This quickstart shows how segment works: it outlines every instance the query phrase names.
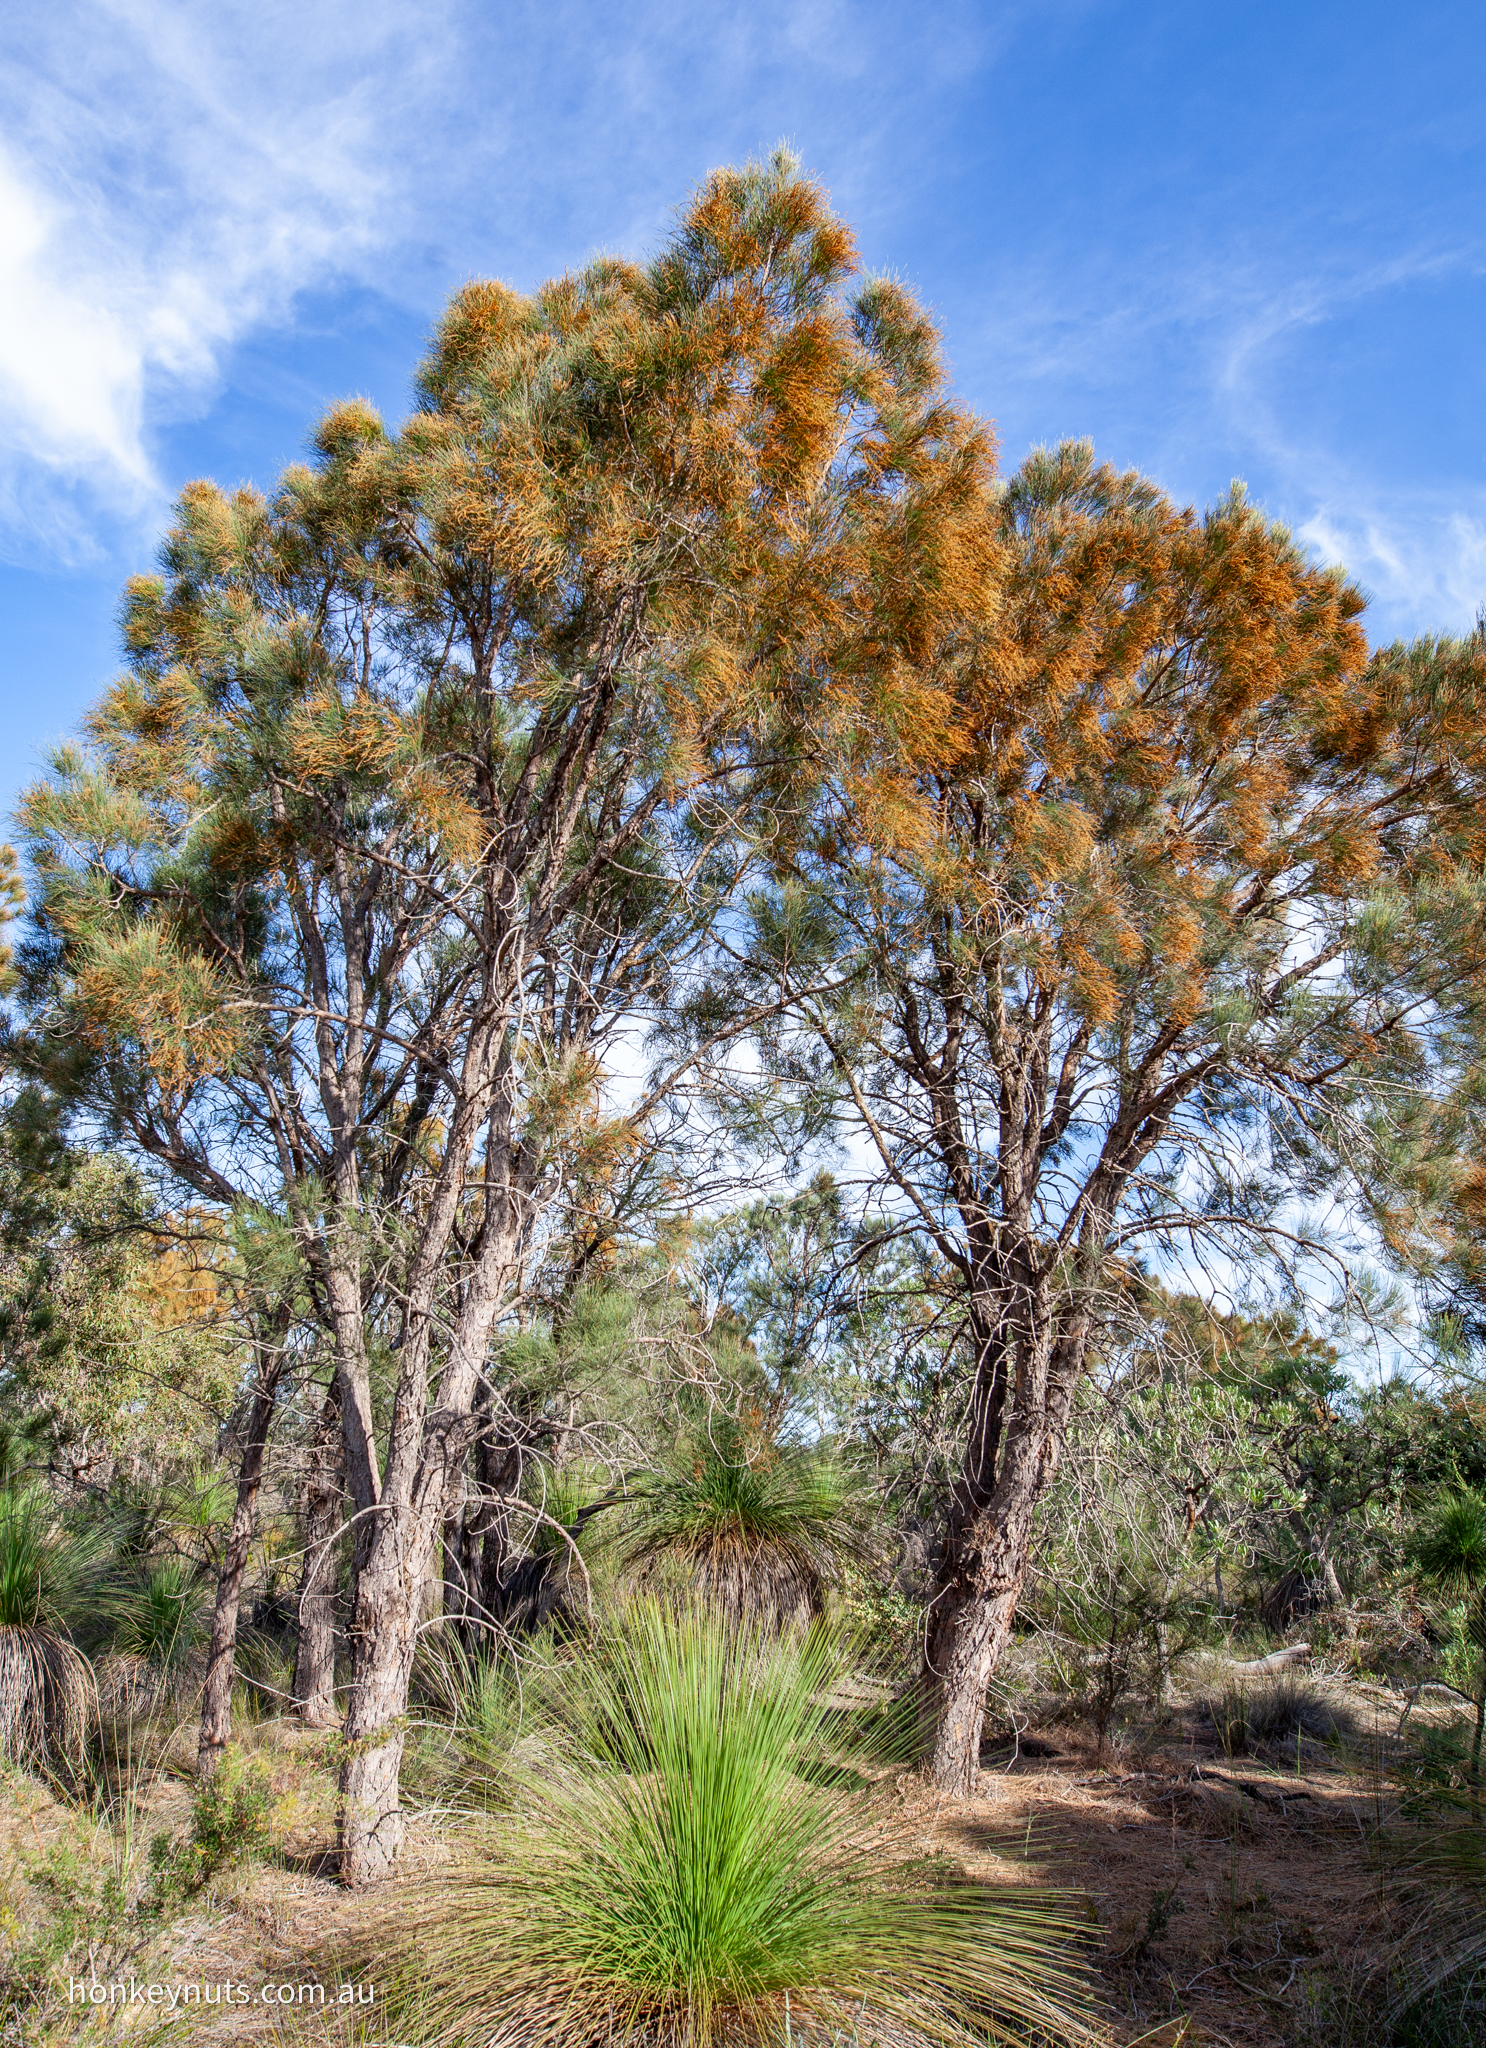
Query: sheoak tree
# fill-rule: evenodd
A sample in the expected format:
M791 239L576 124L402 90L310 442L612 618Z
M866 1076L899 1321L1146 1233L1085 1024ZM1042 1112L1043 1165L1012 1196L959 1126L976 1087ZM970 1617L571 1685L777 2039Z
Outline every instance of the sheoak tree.
M1204 1247L1240 1274L1305 1230L1294 1205L1356 1176L1357 1197L1390 1232L1384 1153L1402 1127L1398 1105L1425 1085L1439 1006L1480 969L1480 739L1486 660L1474 642L1370 655L1360 624L1363 600L1338 572L1315 567L1237 492L1199 518L1136 476L1112 474L1080 444L1036 456L988 501L1000 566L993 595L918 657L926 711L920 726L887 731L864 711L755 904L747 961L728 960L729 985L788 997L789 1022L769 1039L764 1088L790 1086L817 1120L830 1102L864 1134L889 1225L928 1239L955 1294L969 1389L959 1462L930 1593L924 1672L934 1779L953 1792L974 1782L987 1682L1008 1638L1028 1560L1034 1513L1062 1456L1077 1386L1117 1261L1175 1262Z
M400 1844L398 1777L409 1676L448 1494L475 1435L491 1337L517 1300L551 1207L600 1150L634 1144L656 1095L604 1114L603 1053L616 1030L666 1007L678 963L728 892L760 817L840 714L832 689L843 651L910 637L944 563L965 583L983 566L982 437L945 403L920 314L898 288L858 279L850 235L789 160L708 179L652 263L604 260L525 297L498 284L472 284L454 300L418 380L416 411L397 434L359 403L335 408L273 498L192 486L164 551L164 575L131 586L124 621L130 668L24 808L38 890L28 976L33 1061L112 1129L207 1201L276 1205L286 1217L332 1348L357 1544L342 1791L342 1874L358 1885L386 1871ZM860 687L891 724L902 678L858 661Z

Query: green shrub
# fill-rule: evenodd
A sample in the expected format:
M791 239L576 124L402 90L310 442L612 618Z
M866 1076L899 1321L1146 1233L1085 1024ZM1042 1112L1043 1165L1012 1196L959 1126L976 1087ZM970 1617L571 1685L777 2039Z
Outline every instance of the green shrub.
M268 1846L274 1797L266 1767L229 1747L212 1773L200 1781L193 1801L190 1831L183 1839L163 1832L153 1838L149 1853L153 1882L149 1903L159 1910L202 1889L227 1867L264 1852Z
M441 1631L426 1640L419 1653L414 1675L418 1696L438 1719L419 1726L409 1749L414 1777L426 1779L429 1790L463 1796L485 1807L507 1803L513 1788L513 1764L524 1726L537 1721L535 1681L552 1646L547 1638L528 1639L520 1668L508 1652L491 1649L468 1650L452 1631Z

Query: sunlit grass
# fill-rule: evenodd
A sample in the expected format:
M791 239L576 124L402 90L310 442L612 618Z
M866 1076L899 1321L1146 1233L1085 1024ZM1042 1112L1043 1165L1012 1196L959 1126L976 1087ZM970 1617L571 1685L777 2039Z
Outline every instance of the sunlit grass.
M521 1815L499 1831L479 1864L397 1911L405 1961L403 1994L420 2043L575 2048L615 2041L695 2047L795 2043L957 2044L1079 2038L1083 2000L1073 1900L1027 1890L978 1886L914 1852L899 1830L838 1788L853 1752L848 1720L832 1696L847 1667L823 1631L801 1641L745 1635L716 1618L645 1605L567 1669L567 1757L526 1782Z

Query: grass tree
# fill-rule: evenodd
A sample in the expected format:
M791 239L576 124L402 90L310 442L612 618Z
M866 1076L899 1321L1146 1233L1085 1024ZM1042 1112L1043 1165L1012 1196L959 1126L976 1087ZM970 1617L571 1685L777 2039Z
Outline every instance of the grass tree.
M23 807L38 896L24 976L34 1067L202 1202L225 1208L258 1198L283 1210L334 1354L355 1545L341 1865L353 1885L386 1872L402 1839L397 1786L409 1676L451 1480L471 1448L493 1332L516 1305L560 1192L631 1157L668 1085L606 1118L603 1057L614 1033L668 1008L689 948L734 885L750 820L766 823L832 700L823 648L860 639L858 592L895 564L895 599L873 612L876 649L938 607L945 563L963 583L986 567L975 481L986 466L985 438L948 405L917 309L898 287L858 279L850 233L790 160L708 178L653 262L601 260L530 295L482 282L456 296L420 372L414 415L395 433L360 402L336 407L315 431L315 457L269 497L191 486L155 576L131 585L124 612L129 669Z
M1416 1559L1425 1576L1447 1595L1463 1603L1462 1634L1475 1655L1474 1698L1476 1717L1471 1759L1471 1781L1479 1788L1481 1751L1486 1723L1486 1492L1461 1487L1441 1497L1419 1531Z
M804 1639L738 1631L714 1616L641 1604L567 1667L556 1701L559 1730L487 1860L459 1872L457 1883L400 1903L395 1938L405 1976L393 2004L429 2046L498 2039L514 2048L588 2048L623 2039L638 2048L762 2048L781 2041L876 2041L886 2048L968 2048L975 2044L1084 2039L1088 1997L1079 1968L1076 1902L1027 1887L975 1885L926 1863L913 1840L895 1840L864 1798L838 1789L867 1758L832 1696L850 1661L822 1630Z
M646 1578L679 1569L695 1595L736 1626L802 1624L823 1612L828 1589L838 1580L844 1563L864 1550L861 1510L838 1468L816 1453L750 1439L719 1416L712 1427L674 1452L670 1469L638 1488L625 1544L625 1556Z
M23 1766L58 1766L74 1772L80 1765L96 1694L91 1666L71 1640L70 1623L78 1618L96 1559L84 1535L68 1528L47 1494L38 1487L12 1484L0 1490L0 1754Z

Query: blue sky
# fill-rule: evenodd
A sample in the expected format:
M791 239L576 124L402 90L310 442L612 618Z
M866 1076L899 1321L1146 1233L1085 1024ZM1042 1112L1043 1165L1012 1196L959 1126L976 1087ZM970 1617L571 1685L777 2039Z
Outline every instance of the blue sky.
M645 252L705 170L792 141L858 229L866 262L915 283L943 324L961 395L996 420L1008 467L1035 443L1077 434L1198 503L1240 478L1324 558L1344 561L1371 594L1374 637L1469 625L1486 589L1486 12L1465 4L1201 0L753 0L749 5L600 5L597 0L297 0L19 2L0 59L0 807L117 667L114 613L121 579L149 564L174 491L194 474L269 485L326 401L358 391L400 418L420 345L447 292L471 275L498 274L526 287L600 249Z

